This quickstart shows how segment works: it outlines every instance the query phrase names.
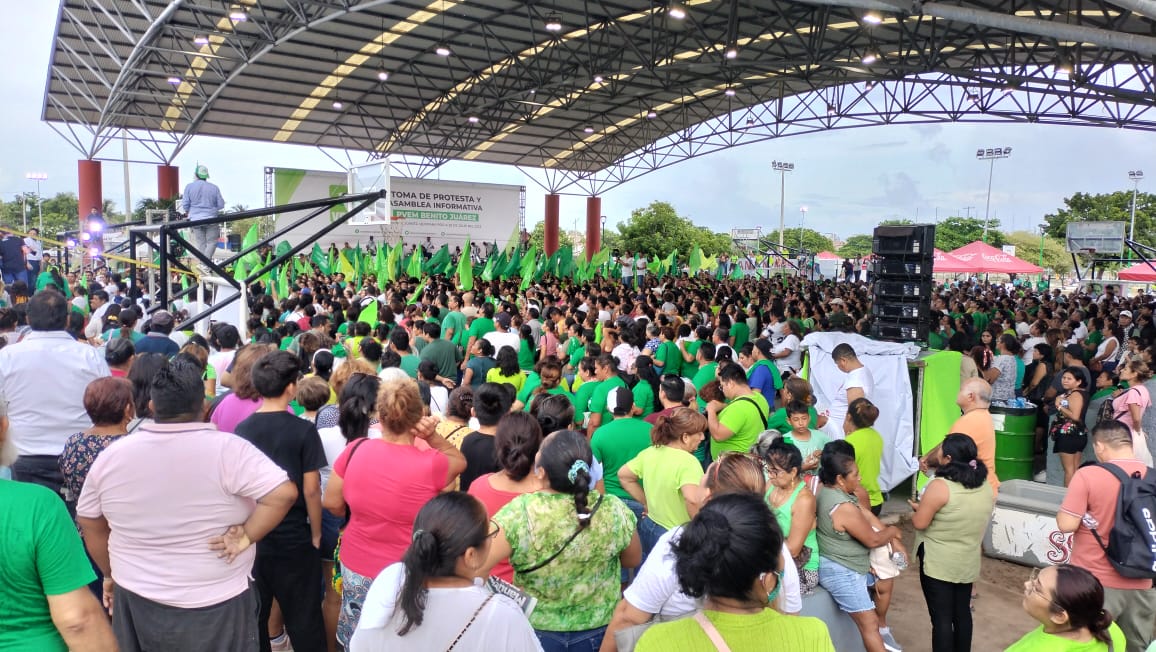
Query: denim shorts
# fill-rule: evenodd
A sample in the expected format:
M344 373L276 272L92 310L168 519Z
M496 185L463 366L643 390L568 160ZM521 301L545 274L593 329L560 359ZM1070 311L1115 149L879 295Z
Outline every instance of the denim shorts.
M855 571L820 555L819 574L819 584L828 591L841 610L851 614L873 610L875 606L868 593L868 574Z

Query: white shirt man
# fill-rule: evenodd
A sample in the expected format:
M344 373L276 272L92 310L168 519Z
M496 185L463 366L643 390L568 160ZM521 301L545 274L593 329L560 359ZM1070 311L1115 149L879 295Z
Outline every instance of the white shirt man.
M828 421L823 430L837 440L845 437L844 426L850 403L859 398L871 399L874 392L875 382L871 373L858 359L853 349L847 344L839 344L832 353L833 360L844 376L843 383L836 392L828 409Z
M520 348L519 334L510 331L511 319L509 313L501 312L496 315L494 319L496 330L484 335L483 338L490 342L494 347L495 355L504 346L510 346L516 354Z

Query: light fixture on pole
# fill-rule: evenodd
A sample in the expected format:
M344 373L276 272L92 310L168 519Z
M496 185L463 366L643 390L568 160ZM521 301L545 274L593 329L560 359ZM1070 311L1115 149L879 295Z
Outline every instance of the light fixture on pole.
M25 175L27 180L32 180L36 181L37 193L38 221L39 231L43 232L43 222L42 199L40 189L40 185L42 181L46 181L48 177L46 173L40 172L30 172ZM27 229L26 224L25 226L25 232Z
M1131 210L1131 220L1129 234L1129 240L1134 241L1134 235L1138 186L1139 182L1143 180L1144 175L1142 170L1130 170L1128 175L1134 186ZM1131 259L1131 248L1129 248L1128 258Z
M804 248L803 243L803 230L805 222L806 215L808 211L808 207L805 205L800 207L800 212L801 216L800 220L799 241L799 247L801 253Z
M1048 224L1039 224L1040 234L1039 261L1039 267L1043 268L1043 258L1045 235ZM1042 271L1041 273L1041 279L1042 277Z
M234 22L245 22L248 18L248 13L244 6L235 4L231 8L229 14L229 19Z
M986 161L990 161L989 174L989 178L983 230L983 241L987 242L987 234L989 226L990 214L990 205L992 181L994 172L994 162L999 159L1009 158L1012 152L1012 147L995 147L997 148L977 149L977 160Z
M784 246L785 212L785 175L794 171L794 164L790 162L776 160L771 163L773 171L780 173L781 179L780 223L779 226L779 240L778 244L781 251Z
M873 11L869 11L862 16L861 19L862 22L869 25L877 25L882 23L882 16L877 12Z
M600 247L605 247L605 229L607 217L603 214L600 218L600 235L599 239L600 243Z
M677 20L682 20L686 18L686 9L682 6L678 4L671 4L667 10L667 15L671 18Z
M544 25L545 30L551 32L559 32L562 28L562 24L560 15L556 13L551 13L546 18Z

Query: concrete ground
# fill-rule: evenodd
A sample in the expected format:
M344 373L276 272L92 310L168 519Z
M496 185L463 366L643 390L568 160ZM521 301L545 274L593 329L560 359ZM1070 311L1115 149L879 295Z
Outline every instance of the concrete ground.
M1003 650L1036 626L1037 622L1026 614L1022 607L1023 585L1031 572L1031 568L996 559L982 557L981 580L975 585L978 596L973 603L973 650L988 652ZM905 652L931 652L931 625L920 585L916 559L896 580L893 600L887 619L895 637ZM910 510L906 502L910 492L903 486L893 492L884 508L884 521L898 523L904 531L906 544L913 554L914 531L909 522Z

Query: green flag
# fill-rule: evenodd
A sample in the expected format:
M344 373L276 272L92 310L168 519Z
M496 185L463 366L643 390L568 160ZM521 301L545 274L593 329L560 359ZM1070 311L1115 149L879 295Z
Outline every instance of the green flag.
M482 280L487 283L493 280L497 256L490 256L487 260L482 270L481 275Z
M237 262L234 267L234 276L235 280L241 281L247 276L247 272L256 268L260 263L260 258L258 253L254 250L243 255ZM255 246L260 239L260 231L258 222L251 225L243 239L241 246L242 251Z
M318 243L314 243L311 253L311 261L320 269L321 273L327 275L331 273L331 269L328 259Z
M703 254L700 246L696 245L695 246L688 259L688 266L690 275L693 276L697 275L702 268L703 264Z
M283 299L288 297L289 277L289 264L287 263L281 266L280 272L278 275L276 286L276 294L278 299Z
M390 282L395 281L398 277L403 251L403 243L398 241L390 250L386 260L386 281Z
M666 259L662 260L662 270L660 271L660 275L666 275L671 274L675 267L677 259L677 250L675 250L670 252Z
M604 265L609 261L610 253L609 249L603 248L594 253L593 257L590 259L591 267L595 269L601 268Z
M421 280L406 304L407 306L417 303L423 293L428 282L423 276Z
M511 278L520 271L522 264L522 253L520 249L515 249L513 253L508 260L503 270L501 271L500 276L503 280Z
M740 266L736 263L734 267L729 276L730 279L735 280L739 280L743 278L745 274Z
M472 291L474 284L474 280L473 269L470 258L470 241L468 235L458 262L458 282L459 288L465 291Z
M662 259L656 257L645 265L648 273L655 275L659 275L661 268L662 263Z
M358 315L357 321L366 323L373 327L377 326L378 320L378 305L376 299L363 308Z
M388 245L383 244L376 249L374 263L374 273L379 285L386 281L386 262L389 249Z
M431 257L423 266L423 270L427 273L440 273L451 260L448 244L443 244Z
M523 279L533 276L537 268L537 255L535 247L531 247L521 261L520 265L519 274Z
M573 251L572 246L564 246L559 251L558 266L556 273L559 278L565 279L569 279L573 277L575 270Z
M406 274L412 278L418 278L422 277L422 271L423 267L422 262L422 256L420 247L416 247L410 257L407 265Z

